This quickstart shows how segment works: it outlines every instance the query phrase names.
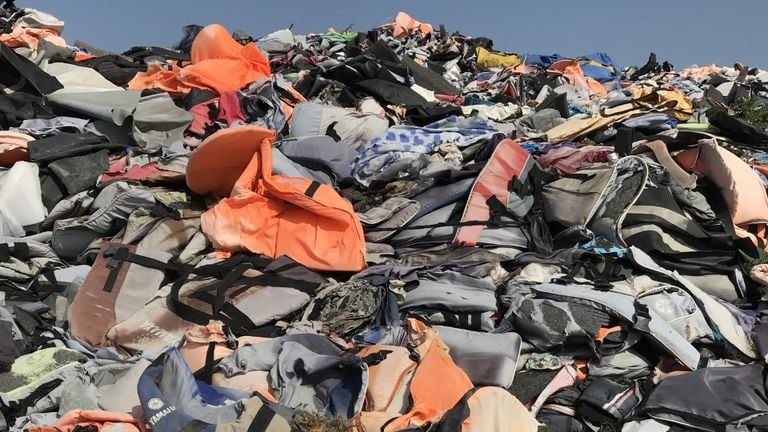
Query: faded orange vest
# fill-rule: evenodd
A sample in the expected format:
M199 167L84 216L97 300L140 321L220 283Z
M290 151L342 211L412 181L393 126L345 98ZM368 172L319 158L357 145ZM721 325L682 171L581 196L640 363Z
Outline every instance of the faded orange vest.
M746 162L742 161L738 156L719 146L715 140L704 139L699 141L698 146L675 154L675 159L685 170L702 174L711 180L720 190L729 209L730 215L734 225L736 236L750 239L755 245L768 251L768 195L759 177Z
M415 352L421 357L410 384L410 393L412 404L410 411L387 424L383 431L388 432L398 431L413 426L418 426L439 420L445 413L456 405L468 391L474 387L471 381L463 370L454 363L449 354L449 349L439 337L436 331L425 324L414 319L407 319L406 324L410 334L410 340L415 346Z
M361 224L350 203L344 199L331 187L305 178L272 174L272 146L275 136L273 131L256 126L247 125L218 131L203 142L190 159L187 171L187 184L194 192L230 195L202 215L201 228L217 249L230 252L245 250L275 258L284 255L309 268L317 270L359 271L365 268L365 241Z

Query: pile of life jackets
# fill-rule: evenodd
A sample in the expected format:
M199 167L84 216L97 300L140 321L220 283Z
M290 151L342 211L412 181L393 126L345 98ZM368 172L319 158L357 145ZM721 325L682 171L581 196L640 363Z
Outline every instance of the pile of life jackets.
M652 54L644 66L621 68L604 52L571 57L498 51L490 39L451 33L401 12L393 21L367 31L298 35L286 28L258 38L217 25L188 25L174 47L137 46L116 54L61 38L64 23L51 14L6 4L0 11L0 345L0 429L39 432L128 431L311 432L768 431L768 194L768 131L743 109L768 110L768 72L742 65L694 67L678 71Z

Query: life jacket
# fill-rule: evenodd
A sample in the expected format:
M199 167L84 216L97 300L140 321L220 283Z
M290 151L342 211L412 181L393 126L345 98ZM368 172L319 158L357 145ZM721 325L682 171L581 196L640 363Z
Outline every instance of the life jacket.
M292 112L293 116L290 125L290 137L299 137L321 135L326 135L339 138L344 143L355 149L365 146L372 138L385 134L389 126L388 120L383 116L366 112L359 112L349 109L312 102L303 102L296 105Z
M600 108L599 116L572 116L563 123L548 130L546 134L549 142L554 142L570 140L589 135L616 123L635 117L655 112L661 112L669 115L682 122L688 120L692 114L692 102L681 93L664 90L660 90L650 87L633 90L633 99L628 101L620 100L606 102Z
M451 327L435 326L441 338L449 348L451 357L460 368L465 371L475 386L494 386L507 389L512 385L522 345L522 340L518 334L513 332L497 333L483 333Z
M423 36L427 36L434 30L431 24L419 22L403 11L398 13L393 22L383 26L386 28L391 28L393 32L393 36L397 38L401 38L413 33L418 33Z
M715 340L716 336L709 325L702 309L697 303L690 293L680 287L653 281L646 276L637 276L628 281L615 282L612 291L632 295L641 303L646 305L649 309L653 310L675 330L693 344L703 340Z
M249 397L248 393L212 387L201 381L196 381L177 349L172 349L159 356L144 372L139 380L138 389L139 398L148 423L154 432L175 432L192 427L196 430L211 432L246 432L250 430L257 430L271 432L287 432L291 430L287 420L279 415L264 401L258 397Z
M762 431L768 429L768 406L764 381L764 368L759 362L733 367L712 367L700 369L687 374L666 378L654 389L645 402L643 410L646 415L661 422L679 425L686 430L707 430Z
M122 432L140 432L140 428L138 422L129 414L95 410L90 410L76 409L66 413L53 424L49 426L33 426L27 429L30 432L73 432L83 430L96 431L94 432L118 430Z
M205 326L211 319L223 321L236 335L251 334L256 331L268 335L275 331L273 326L277 321L301 310L310 300L310 296L325 279L293 261L284 257L272 261L264 257L237 254L225 260L209 264L203 264L189 270L172 284L167 301L170 309L185 320Z
M152 64L147 71L138 73L129 83L129 88L138 90L152 88L159 89L176 95L189 93L192 88L208 89L218 93L237 90L259 79L269 77L271 73L269 62L265 55L252 43L242 45L234 40L226 28L216 23L202 29L195 38L191 50L191 64L182 69L177 67L168 70L157 64Z
M554 181L544 186L542 193L544 212L548 222L558 222L565 226L584 225L597 234L603 236L614 243L626 246L621 232L622 223L628 212L643 192L649 174L647 164L638 156L628 156L613 164L605 164L584 167L574 174Z
M48 213L44 205L39 177L39 169L37 165L29 162L18 161L8 170L3 170L4 175L0 179L0 236L25 237L25 227L32 226L41 222L45 219Z
M90 382L90 374L86 369L85 363L89 360L85 355L67 348L45 348L17 358L11 366L10 371L0 374L0 398L2 402L2 412L4 419L12 425L17 418L28 416L35 413L55 412L63 398L67 398L69 393L75 395L87 392L84 386Z
M417 345L414 352L418 355L419 362L410 385L410 396L412 403L410 411L387 424L383 431L389 432L398 431L413 426L419 426L429 422L437 421L463 397L468 391L474 387L468 376L454 363L449 354L447 346L441 341L436 331L420 321L409 319L406 323L412 342Z
M618 84L621 72L620 69L606 53L594 53L577 58L585 75L603 83L614 81Z
M516 66L521 63L520 57L516 54L512 54L496 53L488 50L482 47L477 47L476 50L477 60L476 65L479 70L485 70L493 68L504 68Z
M651 274L662 276L674 281L691 295L707 317L710 325L722 338L728 345L748 358L756 358L757 354L752 340L731 311L726 307L725 303L706 293L696 285L675 271L670 270L657 264L646 252L632 245L627 251L627 257L640 269Z
M28 135L16 132L4 131L0 133L0 167L10 167L19 161L23 161L28 159L28 143L34 140L34 138Z
M318 270L359 271L365 267L365 242L362 227L351 205L329 186L304 178L279 175L272 175L272 153L273 131L254 126L243 126L219 131L204 141L190 159L187 171L187 181L189 188L198 193L214 192L228 196L202 216L202 229L217 249L230 252L246 250L273 258L284 255L310 268Z
M473 186L460 222L487 222L493 217L494 213L506 211L509 207L514 206L513 212L519 208L521 215L525 215L533 204L533 197L524 195L521 190L528 177L530 171L535 163L529 153L512 140L504 140L498 145L490 159L481 172ZM466 246L475 246L484 228L483 224L459 227L453 243Z
M658 346L673 356L691 370L695 370L698 366L701 354L688 342L684 336L677 332L661 317L655 311L633 297L613 292L598 291L586 286L572 285L543 284L532 287L538 297L547 298L574 303L585 304L606 312L632 325L633 330L646 336Z
M742 161L739 157L719 146L715 140L701 140L697 147L685 150L675 155L675 159L682 167L688 171L702 174L712 181L720 191L727 205L737 237L750 239L755 245L768 250L768 234L765 230L768 226L768 196L765 188L759 177L746 162Z
M441 432L537 432L539 425L532 413L516 398L506 390L498 387L476 387L465 394L457 404L445 414L435 430Z
M366 357L377 353L386 352L386 358L382 361L369 367L368 384L366 395L365 411L382 412L392 413L396 416L404 413L403 410L407 408L406 402L409 385L418 364L412 357L407 348L398 346L374 345L362 349L358 354L359 358Z
M677 91L658 89L651 86L643 85L631 89L633 100L634 103L640 106L653 107L664 112L682 122L686 122L690 118L693 113L693 104L690 99L682 93Z
M142 262L146 260L161 266L171 259L170 254L148 250L138 250L135 246L106 242L102 247L98 256L69 309L69 316L72 335L79 341L93 348L109 345L105 336L114 325L127 319L144 308L147 303L155 296L165 277L164 270L143 266ZM128 259L129 255L137 258Z
M589 92L590 95L594 95L607 96L607 92L603 86L596 80L590 77L586 77L578 61L569 59L564 59L556 62L551 65L548 70L562 73L568 80L570 84Z

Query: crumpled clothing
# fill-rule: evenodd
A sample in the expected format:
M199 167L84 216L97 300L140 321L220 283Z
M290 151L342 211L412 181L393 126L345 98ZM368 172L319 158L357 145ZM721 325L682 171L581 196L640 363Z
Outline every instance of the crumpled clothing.
M561 147L556 149L542 156L538 159L538 163L543 167L550 168L565 174L575 174L583 164L589 162L604 162L609 160L609 157L614 151L612 147L589 146L579 148Z
M518 117L522 114L522 109L517 105L510 103L504 104L499 103L492 105L476 105L462 106L461 108L463 113L467 116L475 114L479 117L499 122L501 122Z
M140 432L139 424L130 414L118 413L103 411L78 409L68 412L53 424L49 426L34 426L27 429L30 432L60 432L93 431L97 432L101 431L106 432Z
M558 125L563 124L565 121L557 110L549 108L547 108L537 112L525 115L514 121L515 126L522 135L530 137L535 137L544 133Z
M486 120L478 119L468 119L460 117L452 116L421 128L413 126L395 126L390 128L385 135L374 138L367 145L362 148L354 163L353 176L361 185L368 186L375 180L390 180L400 178L400 170L395 173L389 172L389 167L402 167L402 171L410 174L409 170L414 170L413 164L421 159L419 171L426 167L425 156L434 152L435 148L442 144L450 143L455 145L459 148L463 148L485 139L489 139L500 132Z
M185 340L198 343L225 343L229 341L224 330L224 324L220 321L212 320L205 326L197 326L188 330L185 334Z
M184 179L184 173L173 170L165 169L160 162L151 162L144 164L134 162L127 155L111 162L108 169L102 173L98 180L98 184L105 184L118 181L155 181L159 180L172 181L178 181Z
M34 137L21 133L10 131L0 131L0 167L9 167L19 161L28 160L28 150L27 152L28 143L35 139Z
M58 32L54 30L45 28L26 28L17 24L10 33L0 34L0 42L11 48L27 47L26 48L36 49L42 40L48 41L58 46L65 47L66 43L64 39L60 37Z
M751 280L761 285L761 290L768 291L768 264L758 264L753 267L750 271L749 275Z
M698 100L703 99L705 95L705 91L698 86L694 81L687 79L686 80L680 79L673 79L668 83L692 100Z
M316 296L309 304L300 323L310 321L314 315L317 321L322 323L323 333L336 334L343 337L350 337L356 334L366 327L375 317L379 309L384 296L384 289L373 285L365 279L358 279L343 283L333 281L320 288Z
M387 26L392 28L394 37L401 38L413 33L419 33L424 36L428 35L433 31L433 27L429 24L420 22L416 20L409 15L403 12L399 12L394 21Z
M701 67L692 67L684 69L679 73L681 77L695 79L700 80L708 77L714 74L718 74L722 72L723 68L717 66L713 64L713 65Z
M167 69L165 65L150 62L147 72L139 72L129 84L129 89L141 90L153 88L177 95L186 94L193 88L209 89L219 94L228 91L234 91L260 79L269 77L271 73L269 63L263 53L252 43L243 46L233 39L227 30L222 25L214 24L203 28L193 42L191 53L192 63L182 69L176 68Z
M99 136L104 136L93 124L90 120L72 117L61 116L50 119L43 119L37 118L24 120L20 126L15 128L10 128L11 131L30 134L38 136L45 136L64 132L85 133L89 132Z
M563 366L563 361L558 357L548 353L532 353L528 358L525 365L525 368L531 370L557 370Z

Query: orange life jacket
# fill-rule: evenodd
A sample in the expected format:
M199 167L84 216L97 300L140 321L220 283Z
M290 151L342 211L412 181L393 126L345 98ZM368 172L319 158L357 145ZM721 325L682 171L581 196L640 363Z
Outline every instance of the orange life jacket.
M681 152L675 155L675 161L688 171L702 174L711 180L720 190L729 209L737 237L749 239L757 246L768 250L768 237L765 230L768 225L768 195L759 177L748 164L729 151L719 146L715 141L707 140L701 140L698 146Z
M191 50L191 64L182 68L173 67L169 70L166 65L151 65L146 72L139 72L129 83L129 89L142 89L155 88L176 95L186 94L193 88L209 89L219 94L223 92L238 90L255 81L270 76L271 72L268 60L260 50L251 42L244 46L234 40L227 30L222 25L212 24L202 29L195 38Z
M365 242L362 227L352 206L331 187L305 178L272 174L272 144L275 132L256 126L247 125L218 131L203 142L190 159L187 171L187 181L189 188L198 193L214 192L220 195L230 195L201 216L201 228L217 249L229 252L245 250L275 258L285 255L309 268L318 270L359 271L365 268Z
M33 426L26 430L33 432L73 432L77 430L93 430L98 431L107 430L119 430L127 432L140 432L139 426L135 419L129 414L111 412L94 410L82 410L78 409L70 411L65 414L51 426Z
M410 385L410 392L412 403L411 410L407 413L386 425L385 432L399 431L413 425L418 426L439 420L446 412L455 406L470 389L475 387L464 371L457 366L450 357L448 348L439 337L436 331L420 321L409 319L406 324L410 332L411 340L416 346L415 351L421 357Z

